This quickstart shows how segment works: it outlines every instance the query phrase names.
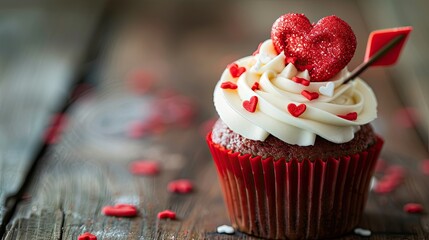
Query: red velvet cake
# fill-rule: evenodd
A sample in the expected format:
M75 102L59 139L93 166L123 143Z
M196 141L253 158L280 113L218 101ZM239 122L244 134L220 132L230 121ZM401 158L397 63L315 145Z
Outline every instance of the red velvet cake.
M348 24L336 16L328 16L313 24L302 14L284 14L273 24L271 38L261 43L253 55L238 60L228 65L214 90L214 103L220 118L206 138L216 165L228 212L233 226L240 231L260 237L275 239L311 239L335 237L348 232L355 228L361 218L369 189L369 185L383 141L374 132L369 124L377 117L377 103L373 90L362 80L356 77L353 81L343 82L349 74L347 67L356 50L356 37Z

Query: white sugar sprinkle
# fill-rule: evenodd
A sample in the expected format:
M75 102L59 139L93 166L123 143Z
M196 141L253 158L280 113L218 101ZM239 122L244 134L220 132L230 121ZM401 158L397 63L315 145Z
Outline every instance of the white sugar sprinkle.
M371 231L367 229L357 228L355 230L354 228L354 233L361 236L366 237L372 236L371 235Z
M221 225L223 226L218 226L217 228L217 232L223 234L223 233L226 234L234 234L235 231L233 227L226 225Z

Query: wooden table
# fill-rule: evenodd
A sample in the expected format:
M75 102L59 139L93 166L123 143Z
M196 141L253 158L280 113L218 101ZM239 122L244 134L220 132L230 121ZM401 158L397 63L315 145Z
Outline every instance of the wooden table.
M101 239L256 239L240 233L225 236L215 232L217 226L229 223L214 167L204 137L207 123L217 116L212 103L212 91L224 67L234 60L252 53L260 41L268 38L272 21L285 12L304 12L312 21L331 14L336 14L350 23L358 38L358 48L349 68L356 67L363 57L368 31L379 28L413 24L415 31L398 66L394 68L369 70L363 76L376 92L379 102L379 117L374 123L375 128L386 140L382 156L388 166L401 165L406 171L405 180L392 193L380 194L371 192L360 227L372 230L372 239L429 239L429 176L422 173L420 165L424 159L429 159L427 140L423 131L427 130L427 97L420 98L415 91L425 94L428 85L421 85L422 76L427 76L427 68L413 64L415 58L428 61L426 43L427 25L420 21L413 22L429 4L422 1L390 4L386 1L326 1L322 4L318 1L225 1L135 2L114 2L109 8L109 18L103 22L101 47L93 55L95 61L89 62L86 47L107 3L103 1L72 1L60 4L54 1L39 1L24 5L17 3L2 3L0 29L0 200L18 189L54 110L64 99L71 81L79 77L76 73L80 69L93 90L79 99L68 112L68 123L59 141L49 147L17 208L2 239L75 239L84 232L91 232ZM130 135L130 126L137 121L147 122L154 115L155 108L170 114L168 120L156 127L156 131L139 133L140 137ZM140 214L134 218L119 218L103 216L101 207L118 203L136 204ZM128 167L131 162L142 159L158 161L161 165L161 173L155 176L135 176L130 173ZM193 180L196 190L189 194L173 194L166 191L169 181L183 178ZM410 105L421 115L412 125L397 112ZM401 209L408 202L420 202L427 210L421 214L407 214ZM177 213L178 219L174 221L156 219L157 212L170 208ZM132 82L136 72L147 74L140 81ZM407 75L408 84L404 84L403 72L420 73ZM351 233L341 239L361 239ZM394 14L399 8L402 12L400 18ZM0 218L6 210L0 205ZM180 115L185 107L189 114ZM379 6L388 6L383 12ZM139 83L140 91L134 90Z

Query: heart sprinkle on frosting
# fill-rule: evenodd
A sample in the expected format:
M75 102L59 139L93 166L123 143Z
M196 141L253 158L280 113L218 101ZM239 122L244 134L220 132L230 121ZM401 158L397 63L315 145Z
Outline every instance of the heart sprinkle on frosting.
M244 67L239 67L236 63L232 63L227 66L228 70L229 68L230 73L233 78L237 78L241 76L246 70L246 68Z
M330 97L332 97L334 93L334 90L335 86L333 82L328 82L325 86L321 86L319 89L319 92L324 95Z
M358 115L357 112L353 112L349 113L345 115L337 115L337 116L347 120L353 121L357 119Z
M303 78L297 77L293 77L292 80L297 83L301 84L305 86L309 86L310 85L310 81L307 80Z
M271 37L277 53L284 51L286 58L296 58L294 65L299 69L308 69L311 77L311 81L319 82L328 80L333 77L349 63L353 56L357 45L356 38L350 26L343 20L335 16L330 16L323 18L313 25L310 22L304 14L285 14L276 20L272 26Z
M306 90L304 90L301 92L301 96L302 95L307 98L307 99L311 101L312 100L317 99L319 96L320 95L316 92L310 92Z
M256 109L258 101L258 100L257 96L252 96L249 101L245 100L243 103L243 107L249 112L254 113Z
M304 113L306 109L306 105L304 104L302 104L298 105L298 106L293 103L289 103L291 104L288 104L287 108L290 114L295 117L299 117L302 113Z
M257 82L255 82L252 86L251 88L253 91L258 90L260 90L260 86L259 88L260 84Z
M234 83L227 81L229 82L223 82L220 87L223 89L237 89L237 85Z

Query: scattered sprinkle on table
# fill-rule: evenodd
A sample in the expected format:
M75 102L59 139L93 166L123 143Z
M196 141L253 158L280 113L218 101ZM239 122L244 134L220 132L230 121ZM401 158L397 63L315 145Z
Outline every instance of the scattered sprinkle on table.
M193 191L193 185L191 181L186 179L178 179L180 180L175 180L170 182L168 185L168 191L171 192L176 193L180 193L184 194L185 193L189 193Z
M422 213L424 209L422 205L418 203L408 203L404 205L403 210L408 213Z
M86 232L78 236L78 240L97 240L97 237L94 235L88 232Z
M233 227L226 225L222 225L217 227L217 232L221 234L230 234L230 235L235 233L235 231Z
M103 207L102 212L103 214L107 216L124 217L132 217L136 216L138 212L136 207L134 205L128 204L117 204L113 206L107 206Z
M176 218L176 213L170 210L165 210L163 211L158 213L157 217L159 218L157 219L168 219L175 220Z
M158 174L160 170L159 164L157 161L147 160L138 160L140 161L135 161L129 164L129 170L132 174L137 175L143 175L150 176Z
M355 228L354 231L354 233L360 236L365 237L370 237L371 235L371 231L367 229L357 228Z

